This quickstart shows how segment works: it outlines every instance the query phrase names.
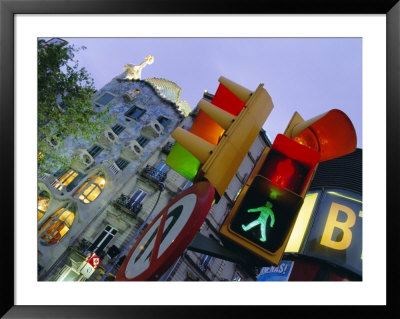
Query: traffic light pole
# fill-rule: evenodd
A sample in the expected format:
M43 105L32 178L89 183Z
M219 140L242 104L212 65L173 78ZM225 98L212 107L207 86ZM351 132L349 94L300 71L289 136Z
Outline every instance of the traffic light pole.
M226 260L231 262L248 266L263 266L267 267L272 265L266 261L260 259L255 256L251 255L246 251L240 249L240 252L237 251L238 247L231 249L226 246L222 246L214 240L209 238L205 236L198 232L192 242L188 245L187 249L196 252L204 254L221 259Z

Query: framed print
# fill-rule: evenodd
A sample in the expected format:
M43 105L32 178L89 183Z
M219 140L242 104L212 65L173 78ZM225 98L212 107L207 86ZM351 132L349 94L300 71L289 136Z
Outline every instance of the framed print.
M343 5L333 1L297 1L235 4L146 1L0 1L1 33L0 116L4 154L2 158L3 202L2 304L1 315L5 318L68 318L95 317L138 318L221 316L240 314L248 317L248 312L305 315L310 311L357 315L363 312L392 316L398 312L393 291L397 281L394 272L394 229L398 224L393 201L398 158L396 138L398 134L400 6L397 1L349 1ZM40 132L41 115L43 79L48 79L52 66L40 71L41 53L54 47L66 48L70 45L88 48L72 51L79 65L87 69L79 74L82 84L74 87L75 92L84 87L95 111L77 117L83 124L96 122L98 131L89 139L67 140L70 126L60 120L57 129ZM290 132L297 123L318 123L320 112L336 122L335 138L344 132L347 115L356 131L335 144L334 154L323 151L324 143L317 141L319 154L291 140L301 136ZM241 183L236 186L215 179L210 167L217 167L219 151L213 152L215 145L226 145L231 126L239 127L242 120L246 134L257 129L247 151L230 149L232 173ZM42 172L35 157L47 152L56 158L58 147L65 139L74 161ZM291 181L283 186L284 172L278 176L258 159L272 158L270 163L280 162L280 156L287 156L291 165L289 170L307 178L306 182ZM200 129L195 119L206 111L224 127L211 138L211 129ZM171 135L188 148L201 145L207 150L194 159L166 140ZM55 104L60 114L74 114L67 109L82 102L61 95ZM272 109L254 108L254 120L245 122L240 116L242 108L250 113L260 95ZM351 152L359 163L357 170L343 162L331 166L323 164ZM256 265L248 277L241 267L224 268L225 263L248 260ZM213 204L225 205L220 217L216 209L209 211L218 222L201 220ZM189 131L202 137L187 143L177 136ZM210 183L200 204L196 201L204 178ZM283 228L275 208L292 214ZM276 198L279 189L290 189L283 205ZM271 267L256 263L277 251L282 255L268 259ZM180 270L181 263L191 264L201 274ZM231 253L229 243L236 235L239 254ZM295 224L295 219L308 218L308 224L300 231ZM334 176L328 182L314 172L318 169ZM200 98L201 114L189 116ZM300 210L303 202L313 206L308 215ZM199 228L210 230L206 239L197 234ZM176 191L167 181L173 169ZM187 256L186 247L198 257L195 262ZM260 145L254 142L261 130L265 132ZM268 188L269 202L258 201ZM312 196L304 197L314 177ZM94 86L87 78L96 69ZM324 102L333 104L333 112L324 109ZM301 154L311 154L311 166ZM292 231L303 238L291 241ZM247 170L240 166L243 158L248 161ZM94 114L104 115L101 121L95 122ZM257 242L249 253L249 239ZM79 70L65 66L70 75ZM235 202L250 204L236 209ZM226 236L215 245L215 236ZM213 146L202 141L215 138ZM38 205L38 217L34 216L34 205ZM230 102L220 102L225 93ZM36 138L43 135L43 146ZM226 218L231 210L238 214ZM217 170L226 170L223 162ZM185 197L175 197L179 190ZM75 133L83 128L76 124Z

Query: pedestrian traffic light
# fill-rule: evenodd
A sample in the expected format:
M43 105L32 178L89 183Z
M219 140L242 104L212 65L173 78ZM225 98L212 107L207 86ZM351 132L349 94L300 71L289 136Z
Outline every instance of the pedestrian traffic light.
M274 265L278 265L281 260L285 248L313 175L320 158L320 154L308 147L300 144L282 134L278 134L270 149L267 148L265 153L260 158L261 162L257 163L249 179L251 183L244 186L235 204L220 230L221 234Z
M273 108L272 100L262 84L253 92L223 77L219 77L220 84L211 103L203 99L198 104L199 111L189 131L177 127L171 135L177 141L166 159L166 164L188 179L195 181L206 179L214 186L220 196L222 196L241 163L260 131L266 119ZM189 168L188 163L194 163Z

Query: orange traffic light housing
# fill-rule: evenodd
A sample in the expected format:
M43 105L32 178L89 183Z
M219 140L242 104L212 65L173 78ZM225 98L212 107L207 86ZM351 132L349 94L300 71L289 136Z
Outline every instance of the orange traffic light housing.
M320 162L326 161L332 159L351 153L356 149L357 139L355 130L351 121L345 113L338 109L333 109L306 121L301 117L299 113L295 112L286 129L283 134L303 145L307 146L320 153L321 157Z
M200 110L189 131L178 127L171 135L177 141L167 158L166 164L184 176L194 181L207 180L214 186L218 194L222 196L265 122L273 107L272 99L264 88L262 84L253 92L223 77L219 78L220 85L211 103L202 99L198 104ZM176 145L192 155L198 162L198 167L196 171L186 175L182 169L187 162L184 157L173 151Z
M271 148L267 148L260 158L248 181L242 190L232 210L224 222L220 230L221 234L261 258L274 265L278 265L281 259L306 193L320 158L320 154L308 147L302 145L283 135L278 134Z

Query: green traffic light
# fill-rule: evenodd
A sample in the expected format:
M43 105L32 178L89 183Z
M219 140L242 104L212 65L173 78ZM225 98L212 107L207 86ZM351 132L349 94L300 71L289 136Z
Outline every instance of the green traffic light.
M166 160L166 164L184 177L189 180L193 180L197 173L199 169L200 165L200 161L195 157L187 150L183 146L176 142L172 148Z
M266 226L268 218L270 218L270 227L272 228L275 222L275 218L274 213L271 208L273 206L271 202L267 201L265 205L257 208L249 209L247 211L248 213L255 212L260 212L260 213L259 217L251 222L247 225L242 224L242 229L246 232L256 226L260 225L260 230L261 234L260 241L265 242L267 241L266 232Z

